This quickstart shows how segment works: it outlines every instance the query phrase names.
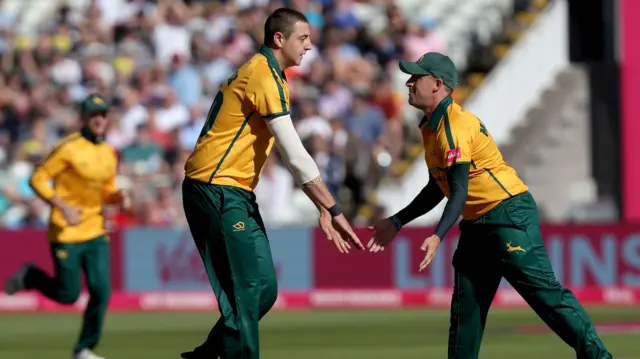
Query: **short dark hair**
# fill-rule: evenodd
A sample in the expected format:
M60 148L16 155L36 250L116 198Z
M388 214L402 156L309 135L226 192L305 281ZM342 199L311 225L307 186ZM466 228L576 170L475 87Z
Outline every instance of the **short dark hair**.
M264 44L268 46L272 46L274 41L273 38L275 33L279 32L283 34L286 39L288 39L294 31L295 26L297 22L301 22L308 23L308 20L305 15L298 11L288 8L278 8L267 17L264 27Z

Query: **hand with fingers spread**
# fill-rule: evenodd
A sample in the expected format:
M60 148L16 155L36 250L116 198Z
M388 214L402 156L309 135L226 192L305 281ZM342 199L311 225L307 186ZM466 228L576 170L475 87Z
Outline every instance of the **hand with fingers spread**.
M346 241L349 249L352 243L359 251L365 249L360 240L353 230L351 226L346 218L342 213L340 215L332 217L332 224L335 229L341 236L344 241Z
M383 251L386 246L393 240L398 232L399 232L400 226L396 219L391 217L377 221L367 228L375 233L373 235L367 245L370 252L375 253Z
M348 250L350 247L349 243L345 242L342 238L340 234L334 229L332 222L332 218L329 212L325 209L321 209L320 217L318 221L319 225L325 236L329 241L333 241L337 249L342 253L348 253Z
M425 257L420 264L419 269L420 272L424 271L431 262L435 256L437 249L441 242L441 238L437 235L434 234L426 239L421 246L421 250L425 252Z
M351 244L355 245L357 249L363 249L363 246L346 219L343 214L332 218L330 213L326 209L322 209L319 220L319 225L328 240L333 241L337 249L342 253L348 253L351 248Z

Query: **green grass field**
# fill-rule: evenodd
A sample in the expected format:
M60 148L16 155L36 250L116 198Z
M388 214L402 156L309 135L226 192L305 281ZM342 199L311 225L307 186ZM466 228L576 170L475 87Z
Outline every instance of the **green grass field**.
M346 311L275 312L268 315L261 326L262 359L377 359L446 358L448 312L440 310ZM108 319L103 342L95 352L110 359L177 359L181 351L191 349L202 340L217 317L215 313L209 314L180 313L164 314L111 314ZM70 358L70 349L79 329L80 316L64 314L25 314L0 315L0 358L37 359ZM505 359L536 359L542 357L549 359L574 358L570 349L550 332L517 333L518 328L524 326L543 326L542 322L529 310L495 310L491 313L480 358ZM640 358L640 333L602 332L601 336L617 359ZM640 308L588 308L589 313L596 323L640 323Z

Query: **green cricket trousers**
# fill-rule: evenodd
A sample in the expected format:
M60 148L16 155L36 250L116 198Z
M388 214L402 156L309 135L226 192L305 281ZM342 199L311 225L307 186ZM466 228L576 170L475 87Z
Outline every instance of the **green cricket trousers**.
M271 308L275 303L278 293L275 269L265 228L258 209L254 194L236 187L207 184L186 178L182 185L184 211L195 243L201 256L213 290L217 299L221 317L210 332L206 341L192 352L183 354L183 357L195 358L256 359L260 358L259 347L259 321Z
M590 319L571 291L561 285L555 277L541 236L536 203L530 193L526 192L502 202L486 214L475 221L464 221L460 222L461 236L453 260L455 279L451 308L448 354L448 359L477 359L480 348L488 312L502 278L506 279L540 317L562 340L575 349L578 359L607 359L612 357L598 336Z
M75 346L74 353L78 353L84 349L92 349L96 347L101 337L104 321L111 293L110 278L110 247L107 236L103 235L85 242L73 243L51 243L51 251L54 263L55 274L53 278L35 266L30 268L25 278L25 285L27 289L36 289L48 298L62 304L72 304L76 302L80 294L81 288L81 275L84 270L89 294L89 300L84 313L82 328L78 341Z

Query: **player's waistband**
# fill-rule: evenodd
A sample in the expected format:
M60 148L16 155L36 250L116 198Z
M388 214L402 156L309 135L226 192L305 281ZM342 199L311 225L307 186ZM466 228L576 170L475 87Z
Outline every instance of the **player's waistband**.
M525 192L518 193L500 201L496 204L490 210L476 218L470 219L465 219L461 220L459 225L461 229L466 226L476 223L479 223L483 221L483 219L489 217L494 211L499 210L499 208L509 204L510 202L524 200L529 200L534 201L533 197L529 191L523 191Z
M210 190L219 189L225 191L232 191L243 196L248 200L252 202L256 202L256 196L254 192L238 186L230 185L226 185L207 182L185 176L183 182L183 186L192 186L205 188L209 188Z

